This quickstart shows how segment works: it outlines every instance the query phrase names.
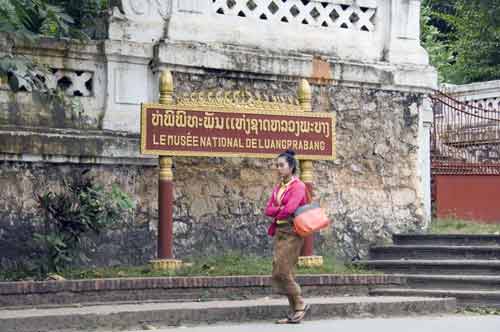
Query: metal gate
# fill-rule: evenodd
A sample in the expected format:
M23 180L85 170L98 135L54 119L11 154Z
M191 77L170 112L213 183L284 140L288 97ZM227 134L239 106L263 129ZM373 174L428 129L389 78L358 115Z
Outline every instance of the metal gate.
M431 166L433 211L438 218L448 217L489 222L500 222L500 111L496 109L476 107L466 102L462 102L443 91L437 91L431 96L434 110L434 120L431 137Z

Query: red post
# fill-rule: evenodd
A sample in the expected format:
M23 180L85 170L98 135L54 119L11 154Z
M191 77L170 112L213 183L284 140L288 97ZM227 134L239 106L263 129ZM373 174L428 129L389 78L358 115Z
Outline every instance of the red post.
M172 161L172 158L166 157L160 157L159 195L158 200L159 217L158 226L158 259L173 259L173 186Z
M159 213L158 228L157 259L152 261L153 268L162 270L175 269L181 266L182 261L173 259L173 189L174 189L172 168L173 162L172 158L167 156L159 156L159 162L160 170L159 174L158 193L158 209ZM160 96L159 104L168 105L173 105L173 98L174 86L172 73L167 70L161 71L159 84Z
M304 243L301 252L301 256L313 256L314 254L314 235L310 235L312 236L307 237L304 239ZM311 182L303 182L306 184L307 190L309 190L310 195L312 200L313 190L313 183Z

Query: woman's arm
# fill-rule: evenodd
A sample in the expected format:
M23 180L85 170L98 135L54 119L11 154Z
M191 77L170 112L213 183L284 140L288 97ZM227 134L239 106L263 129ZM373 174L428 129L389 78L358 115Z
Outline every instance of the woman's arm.
M290 187L289 198L287 202L280 211L276 214L275 219L280 220L286 219L291 216L292 216L301 203L305 196L305 188L304 184L299 186L295 186L291 188Z
M274 190L273 192L267 203L265 210L265 215L269 217L275 217L278 212L280 208L280 207L275 205L274 202Z

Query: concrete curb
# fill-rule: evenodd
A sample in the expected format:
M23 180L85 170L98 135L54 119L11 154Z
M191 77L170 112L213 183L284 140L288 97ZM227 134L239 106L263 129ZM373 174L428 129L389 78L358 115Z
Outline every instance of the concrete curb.
M122 331L128 329L139 329L146 325L151 325L155 327L177 326L187 324L198 325L225 322L271 321L283 316L288 308L284 300L264 299L260 300L207 302L197 303L164 303L129 305L98 306L74 308L14 310L0 310L0 331L19 332L52 332L62 330L66 332L107 330L116 331ZM454 298L440 299L425 298L375 297L340 297L336 298L310 298L306 301L312 306L308 319L342 318L355 317L381 317L453 313L456 309L456 302Z
M500 308L500 291L472 290L461 290L439 289L410 289L373 289L369 294L376 296L418 296L442 298L447 298L451 297L456 298L458 307L462 307L470 306L479 307Z

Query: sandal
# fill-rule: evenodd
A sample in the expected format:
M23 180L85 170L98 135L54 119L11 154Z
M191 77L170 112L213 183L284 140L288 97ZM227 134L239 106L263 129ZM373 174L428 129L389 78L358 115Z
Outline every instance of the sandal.
M284 324L291 323L292 317L295 313L296 312L290 312L288 313L286 318L280 319L275 322L277 324Z
M308 306L307 304L303 310L297 310L293 316L291 317L289 317L289 319L288 323L297 324L301 322L303 320L310 308L309 304Z
M289 317L281 319L280 319L275 322L277 324L286 324L291 323L291 318Z
M280 319L275 322L277 324L285 324L290 323L292 316L295 313L293 312L289 313L288 313L286 318Z

